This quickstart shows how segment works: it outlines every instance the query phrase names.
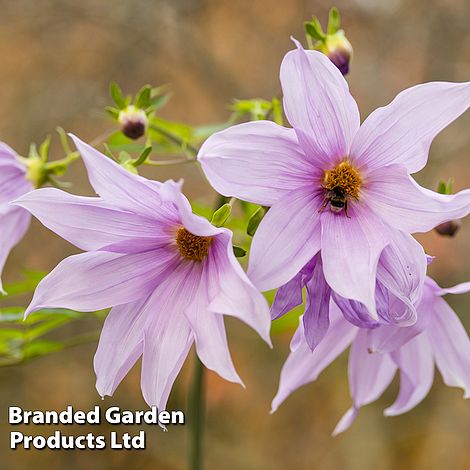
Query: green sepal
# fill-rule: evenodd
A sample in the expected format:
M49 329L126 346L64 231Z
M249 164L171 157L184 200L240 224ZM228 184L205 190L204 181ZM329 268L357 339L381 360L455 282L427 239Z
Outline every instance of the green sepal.
M105 110L113 119L118 120L120 111L114 107L108 106L106 108L105 106Z
M148 108L151 104L151 97L152 87L149 85L145 85L140 89L135 98L135 99L134 103L137 108L146 110L144 109Z
M313 17L311 21L307 22L304 23L305 31L308 36L315 40L319 41L323 41L327 38L324 32L319 21L316 17Z
M110 87L110 94L112 98L118 107L120 109L124 109L128 104L125 99L123 95L122 91L118 84L114 82L111 82Z
M336 7L332 7L329 12L329 16L327 29L327 33L328 35L332 35L336 33L339 29L340 27L340 15L339 11Z
M219 227L223 226L229 217L231 213L232 209L232 207L230 204L226 203L216 210L213 215L211 220L211 224L217 227Z
M49 152L51 140L51 135L48 135L44 141L41 144L39 149L39 153L40 157L43 162L47 162L49 156Z

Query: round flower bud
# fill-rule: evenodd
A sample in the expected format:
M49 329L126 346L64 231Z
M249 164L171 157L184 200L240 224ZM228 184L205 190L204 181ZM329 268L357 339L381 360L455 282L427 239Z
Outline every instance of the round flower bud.
M35 156L22 160L26 167L26 177L32 184L34 188L40 188L48 181L49 177L49 171L47 170L46 163L40 158Z
M460 219L454 219L456 220L451 220L443 223L435 227L435 231L439 234L443 236L454 237L461 227L462 223Z
M133 140L137 139L141 137L145 134L147 127L148 123L148 119L146 114L144 110L137 108L133 105L129 105L119 113L118 120L122 127L122 131L124 135Z
M326 36L325 40L320 43L316 48L318 50L328 56L331 61L332 61L344 76L349 72L349 66L353 53L353 49L351 44L346 37L343 30L339 30L334 34Z

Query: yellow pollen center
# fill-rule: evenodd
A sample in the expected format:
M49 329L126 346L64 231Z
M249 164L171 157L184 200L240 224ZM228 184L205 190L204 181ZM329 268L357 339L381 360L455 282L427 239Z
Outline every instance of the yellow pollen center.
M207 257L209 248L212 241L212 237L194 235L184 228L180 228L177 232L176 237L176 243L180 253L183 258L194 261L203 261Z
M336 188L340 188L343 190L344 194L356 199L358 198L361 185L361 178L359 172L347 161L343 161L333 169L325 172L323 183L323 188L326 190L332 190Z

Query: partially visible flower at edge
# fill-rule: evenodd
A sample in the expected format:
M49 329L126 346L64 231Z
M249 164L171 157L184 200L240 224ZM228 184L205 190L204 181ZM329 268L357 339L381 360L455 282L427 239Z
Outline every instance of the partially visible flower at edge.
M29 226L31 218L30 213L22 208L9 205L10 202L22 195L30 191L33 187L31 183L26 176L27 171L25 166L21 163L15 151L4 143L0 142L0 293L7 294L3 289L1 275L6 261L11 250L24 236Z
M429 231L440 223L467 215L470 211L470 189L451 195L442 195L419 186L410 175L422 169L426 164L431 143L435 136L470 106L470 83L431 82L410 88L402 92L387 106L377 109L360 125L359 111L343 76L327 57L316 51L305 51L296 40L297 49L287 53L281 65L280 78L284 96L284 110L293 129L286 128L269 121L250 122L234 126L209 137L197 155L207 178L214 188L225 196L234 197L270 208L254 236L249 259L248 276L261 291L277 288L292 279L320 251L325 281L339 296L364 303L374 321L378 319L375 298L377 264L382 251L390 242L392 228L408 233Z
M100 197L74 196L53 188L39 189L20 198L14 203L28 210L47 227L86 252L66 258L38 285L26 315L42 308L66 308L82 311L91 311L112 307L104 324L94 362L97 379L96 387L101 396L111 395L133 365L142 356L141 386L145 400L149 405L164 409L172 386L193 343L201 362L227 380L242 383L233 365L227 342L223 314L237 317L256 330L269 345L270 316L267 302L249 280L233 254L231 231L225 228L216 228L205 219L193 214L189 202L181 193L181 184L170 181L159 183L128 172L101 153L72 136L86 166L90 182Z
M427 277L422 297L417 306L418 322L412 327L381 326L375 329L357 328L345 320L334 302L330 304L331 326L323 340L312 353L305 338L302 321L291 342L291 352L282 369L278 392L272 402L272 412L276 411L282 402L295 390L301 386L316 380L320 373L352 343L349 355L349 384L353 405L336 426L333 436L343 432L350 426L358 414L359 408L378 399L391 382L397 370L400 370L400 390L396 401L384 411L385 416L392 416L404 413L412 409L426 397L433 383L435 363L446 385L464 388L464 398L470 397L470 340L458 317L441 295L470 292L470 281L447 289L440 288L431 278Z

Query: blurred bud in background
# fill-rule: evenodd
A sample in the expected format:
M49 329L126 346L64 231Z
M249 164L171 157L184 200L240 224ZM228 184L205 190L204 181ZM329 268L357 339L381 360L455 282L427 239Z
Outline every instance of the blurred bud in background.
M435 227L435 231L439 234L443 236L454 237L461 227L462 223L460 219L455 219L443 223ZM446 181L440 181L437 189L438 193L448 195L453 194L453 180L454 179L450 178Z
M127 137L134 140L139 138L145 135L148 123L148 119L146 114L144 110L138 108L133 105L129 105L124 109L119 112L118 121L121 125L123 134Z
M24 158L20 157L21 162L26 166L26 177L32 184L34 188L39 188L49 182L50 182L51 172L48 167L48 158L51 139L49 135L40 146L39 151L34 143L30 145L28 158Z
M329 13L327 32L324 32L318 19L314 16L312 20L305 23L305 28L308 45L310 49L317 50L327 55L344 76L348 73L353 54L353 49L343 30L339 29L340 25L340 15L337 7L332 7Z

